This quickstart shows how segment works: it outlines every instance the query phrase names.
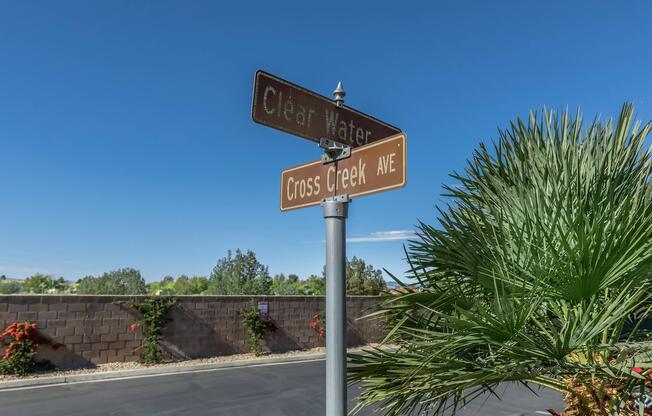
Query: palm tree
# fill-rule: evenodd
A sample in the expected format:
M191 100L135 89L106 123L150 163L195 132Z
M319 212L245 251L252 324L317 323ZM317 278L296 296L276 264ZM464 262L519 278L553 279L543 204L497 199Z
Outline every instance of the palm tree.
M450 203L439 211L439 227L420 223L416 240L409 242L406 252L414 285L403 287L403 293L386 297L376 314L382 316L390 329L385 342L397 345L397 349L373 349L351 356L350 381L364 386L354 413L370 403L380 403L386 415L408 414L413 411L437 415L452 411L485 393L497 394L496 385L509 381L555 389L566 396L566 415L644 414L642 401L633 400L646 385L647 374L652 371L652 345L644 324L652 304L652 158L644 143L651 126L633 122L633 107L625 104L616 123L595 120L584 129L580 114L542 112L511 124L491 146L480 145L463 173L450 175L459 183L445 187Z

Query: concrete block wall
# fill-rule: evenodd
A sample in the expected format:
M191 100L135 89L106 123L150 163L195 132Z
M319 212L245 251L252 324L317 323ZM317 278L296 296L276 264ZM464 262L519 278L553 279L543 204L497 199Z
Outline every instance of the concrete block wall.
M248 334L240 315L242 311L257 307L258 302L267 302L269 314L277 328L263 340L264 350L272 352L305 349L323 346L324 342L309 326L310 319L316 314L324 311L324 297L288 296L177 296L178 304L170 313L171 320L164 333L162 346L167 359L187 359L248 352ZM15 321L36 322L43 334L65 345L56 351L44 346L39 352L40 356L49 360L61 368L78 367L110 362L132 361L138 359L142 336L141 331L132 332L128 326L137 318L135 313L117 301L144 299L138 296L32 295L0 295L0 323L3 328ZM379 341L384 333L378 320L356 320L371 310L378 300L373 297L347 297L349 346L361 345Z

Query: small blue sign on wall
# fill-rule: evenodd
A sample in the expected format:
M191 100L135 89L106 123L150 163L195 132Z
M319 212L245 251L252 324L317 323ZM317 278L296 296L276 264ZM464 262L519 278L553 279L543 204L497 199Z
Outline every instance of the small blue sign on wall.
M263 315L267 315L268 313L268 302L258 302L258 309L259 313Z

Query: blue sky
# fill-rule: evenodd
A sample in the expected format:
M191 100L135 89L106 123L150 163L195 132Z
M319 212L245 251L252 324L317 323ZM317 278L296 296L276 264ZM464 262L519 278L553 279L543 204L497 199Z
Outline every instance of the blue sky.
M399 274L407 269L401 244L419 219L434 224L441 191L449 172L461 169L479 141L496 138L496 129L531 109L581 107L587 119L614 114L625 100L635 102L640 120L652 120L651 4L647 2L506 2L348 2L82 1L3 2L0 17L0 273L19 278L39 271L72 279L125 266L137 267L149 281L170 274L206 275L229 248L253 249L273 273L320 273L323 263L323 219L319 206L285 213L279 211L279 177L281 169L316 159L321 153L312 142L252 123L250 111L254 72L260 68L328 96L340 79L347 92L346 103L399 127L408 134L408 183L405 189L359 198L352 203L348 225L348 253Z

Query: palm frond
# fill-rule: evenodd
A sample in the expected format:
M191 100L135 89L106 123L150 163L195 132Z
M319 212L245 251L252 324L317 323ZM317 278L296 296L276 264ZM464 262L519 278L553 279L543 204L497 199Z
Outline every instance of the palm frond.
M462 173L451 174L458 185L444 187L450 203L437 211L438 225L419 222L417 236L405 246L414 284L405 286L405 293L385 296L376 315L382 315L390 329L386 341L399 346L393 351L373 349L351 356L350 382L364 386L354 413L369 404L379 403L387 416L426 410L438 415L454 409L483 394L496 394L496 385L508 381L547 386L578 397L577 388L597 379L610 381L595 390L597 397L605 397L615 379L621 393L640 385L642 377L630 371L637 363L652 366L644 323L652 306L652 158L644 143L652 125L633 122L634 107L626 103L616 121L594 121L585 127L579 113L542 111L511 123L491 145L481 144ZM624 396L603 402L622 405Z

